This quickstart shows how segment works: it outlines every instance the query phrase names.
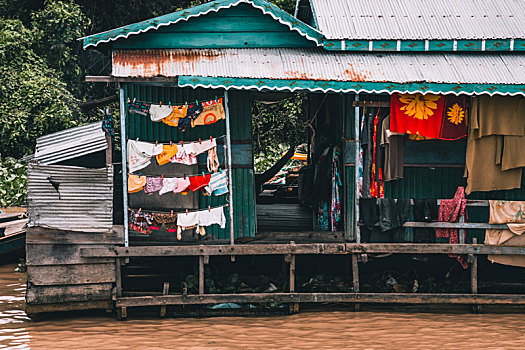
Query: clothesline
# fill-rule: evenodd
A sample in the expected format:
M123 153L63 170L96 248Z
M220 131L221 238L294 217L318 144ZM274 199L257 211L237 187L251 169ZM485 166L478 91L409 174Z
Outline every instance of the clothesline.
M145 212L155 214L172 214L174 215L179 214L183 214L192 212L207 211L213 209L228 207L229 207L229 204L224 204L219 206L213 207L208 206L208 208L200 209L185 209L185 210L181 212L167 211L147 210L142 210L142 208L132 208L128 207L128 211L133 211L131 210Z
M174 141L161 142L155 141L155 142L147 140L143 140L139 138L128 138L128 140L133 140L142 142L166 144L171 143L177 144L182 142L187 143L200 143L199 140L190 141L186 141L182 140ZM226 135L223 135L219 136L215 136L217 137L210 136L210 138L220 139L226 138ZM200 141L208 140L205 138Z
M200 174L196 174L188 175L187 174L176 176L169 176L165 178L185 178L202 176L211 175L215 173L209 172L201 172ZM160 177L164 178L164 174L146 174L142 175L140 171L137 175L136 171L135 173L130 173L127 175L135 175L141 177L143 176L148 177ZM227 169L222 169L218 171L217 170L218 173L227 172Z
M138 101L135 97L132 101L128 96L127 103L134 102L132 103L138 102L148 104L157 104L161 105L163 104L161 100L152 102L150 101L141 101L143 100ZM196 103L201 103L204 101L216 100L222 98L224 98L224 96L215 96L214 98L210 97L205 99L195 100ZM181 102L174 103L170 103L172 102L168 100L168 105L175 106L182 106L187 105L192 103L192 102L185 101L185 103L179 103Z

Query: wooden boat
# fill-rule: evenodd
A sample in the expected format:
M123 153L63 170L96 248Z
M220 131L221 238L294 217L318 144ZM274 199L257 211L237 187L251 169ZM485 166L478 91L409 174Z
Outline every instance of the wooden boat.
M25 211L21 213L12 213L0 214L0 262L11 261L15 261L20 257L24 257L24 252L26 237L26 225L28 220Z

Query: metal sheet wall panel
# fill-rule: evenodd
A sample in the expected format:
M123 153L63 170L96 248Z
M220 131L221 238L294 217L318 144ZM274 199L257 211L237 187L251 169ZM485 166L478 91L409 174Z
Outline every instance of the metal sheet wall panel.
M36 226L56 229L89 232L106 232L112 230L113 220L113 166L100 169L89 169L71 166L45 165L30 163L28 170L28 193L29 221L28 225L32 227ZM57 190L53 184L58 185Z
M466 0L462 1L444 0L373 0L369 1L355 0L311 0L314 14L318 24L318 28L327 39L368 40L403 40L432 39L443 40L466 39L488 39L525 38L525 2L518 0L505 0L501 1L487 0Z
M168 77L187 76L238 78L273 79L327 81L408 83L416 82L462 84L523 84L525 80L525 72L524 55L513 53L439 53L433 52L424 54L396 53L346 52L326 51L319 48L311 49L217 49L195 50L176 49L168 50L122 50L113 52L113 68L112 75L118 77L154 77L159 75Z
M225 135L225 124L223 120L213 124L190 129L183 133L179 132L177 128L160 123L153 123L149 117L132 114L127 115L127 134L129 138L152 142L158 141L163 142L194 141L200 138L218 137ZM235 238L246 237L253 237L255 233L255 201L253 168L244 168L247 162L243 162L243 168L233 169L234 204ZM158 103L162 100L163 104L170 103L174 105L206 100L224 96L224 90L182 88L127 84L123 88L130 99L136 99L140 101ZM249 92L229 92L229 102L231 122L232 143L242 143L242 147L251 144L251 96ZM226 195L217 197L199 195L199 208L205 209L209 206L214 207L228 203ZM227 214L227 229L221 229L215 225L207 229L207 233L218 239L229 239L229 219ZM250 155L253 163L252 149Z
M97 122L81 126L64 130L43 136L37 139L35 158L39 164L53 164L107 149L108 145L106 141L105 133L101 127L101 122Z

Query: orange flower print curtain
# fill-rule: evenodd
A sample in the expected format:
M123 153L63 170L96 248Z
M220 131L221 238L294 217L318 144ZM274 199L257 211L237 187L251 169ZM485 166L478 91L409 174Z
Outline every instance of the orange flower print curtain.
M418 135L428 138L447 140L455 140L467 136L467 119L465 101L465 96L445 96L429 94L418 94L393 94L391 98L391 114L390 127L391 131L407 134Z

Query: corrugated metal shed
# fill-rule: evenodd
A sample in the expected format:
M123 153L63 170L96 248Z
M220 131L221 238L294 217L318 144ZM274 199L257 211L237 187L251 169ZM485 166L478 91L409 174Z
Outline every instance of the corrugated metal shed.
M108 146L105 134L101 127L101 122L94 123L64 130L58 132L43 136L37 139L35 159L39 164L53 164L99 151L105 150Z
M89 169L80 167L53 165L41 165L30 162L28 170L28 205L29 221L28 226L35 226L65 230L89 232L105 232L112 230L113 210L113 166L100 169Z
M403 40L430 39L443 40L466 39L512 39L525 38L525 1L520 0L380 0L310 0L319 29L327 39L378 40Z
M113 52L113 68L112 75L118 77L192 76L238 78L309 80L364 82L382 82L405 83L416 82L466 84L525 84L525 64L524 55L487 53L482 55L461 53L429 53L423 54L389 53L328 52L321 49L253 49L212 49L190 50L181 49L163 50L125 50Z

